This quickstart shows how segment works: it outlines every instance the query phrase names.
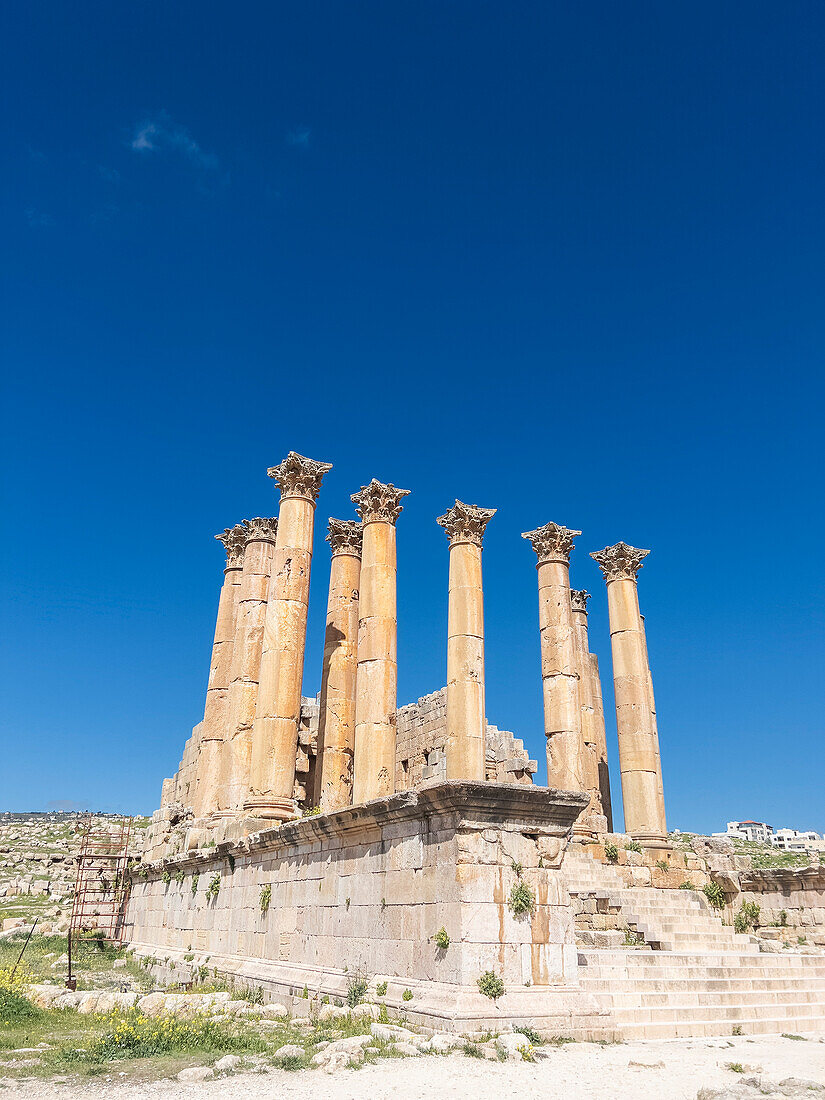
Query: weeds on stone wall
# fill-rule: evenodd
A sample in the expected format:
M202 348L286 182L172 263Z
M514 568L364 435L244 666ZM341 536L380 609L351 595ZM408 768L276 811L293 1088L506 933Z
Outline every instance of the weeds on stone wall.
M741 934L746 933L759 927L761 908L756 902L743 902L738 913L734 916L734 931Z
M712 882L705 885L702 891L713 909L720 910L724 909L726 902L724 891L719 883Z
M259 901L261 913L266 914L270 906L272 891L270 884L267 884L262 887Z
M515 917L519 917L532 914L535 908L536 901L535 896L531 888L524 881L520 880L512 887L508 900L508 906Z
M179 869L174 876L176 883L181 884L184 882L185 876L183 869Z
M365 975L360 973L351 975L348 981L347 996L346 1000L349 1007L352 1008L361 1003L368 989L369 983Z
M216 873L211 878L206 893L207 901L217 897L220 890L221 884L220 874Z
M385 996L387 992L388 988L388 982L384 981L377 984L376 988L376 992L377 996Z
M618 864L618 847L613 843L609 842L604 845L605 858L608 864Z
M433 939L437 947L442 950L446 950L450 944L450 938L445 927L443 927L437 931L433 937Z
M407 988L403 991L402 996L402 1000L406 1002L413 1000L413 994L411 990Z
M492 971L485 971L476 982L480 993L494 1001L504 995L505 991L505 987L502 979Z
M634 840L629 840L624 846L625 850L640 853L642 852L642 847L639 842Z
M191 889L193 894L195 894L198 888L199 878L200 877L199 872L194 872L192 876L191 883Z

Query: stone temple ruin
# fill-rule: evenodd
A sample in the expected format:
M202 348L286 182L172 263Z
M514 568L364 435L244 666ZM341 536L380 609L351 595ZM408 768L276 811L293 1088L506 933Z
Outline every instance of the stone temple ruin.
M175 777L165 780L141 873L133 878L124 931L134 949L159 971L196 974L201 966L262 990L265 998L293 1005L346 997L353 974L361 975L388 1008L428 1026L471 1032L523 1023L548 1034L600 1038L795 1030L819 1026L825 1006L825 957L812 950L770 951L770 943L730 925L741 898L790 899L782 911L801 927L825 911L825 874L816 871L793 880L754 871L724 843L684 849L668 839L655 702L636 579L647 552L622 543L593 554L607 585L625 834L614 834L599 666L588 645L587 592L570 590L569 558L579 532L551 523L525 534L537 555L541 665L549 787L534 785L536 766L515 736L486 722L481 542L494 511L458 503L438 519L450 544L447 687L404 707L397 707L396 525L407 491L374 480L352 496L360 520L329 519L331 566L321 687L318 699L301 698L316 501L329 465L291 453L269 472L281 491L279 517L250 519L219 534L227 555L203 719L192 732ZM723 908L713 909L699 888L716 883Z

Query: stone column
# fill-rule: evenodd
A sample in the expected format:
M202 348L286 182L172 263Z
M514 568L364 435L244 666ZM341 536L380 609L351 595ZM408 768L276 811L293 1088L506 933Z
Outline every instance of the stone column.
M253 732L250 788L244 808L252 816L283 821L295 814L294 787L305 645L315 506L322 479L331 466L290 452L284 461L267 472L282 490L274 559L266 612L260 679Z
M228 699L241 576L246 539L246 529L239 524L214 537L224 544L226 552L226 564L219 602L205 706L198 749L193 799L193 809L196 818L210 813L217 803L222 747L227 734L228 718Z
M538 556L539 616L541 644L545 731L547 742L548 785L553 788L586 792L587 787L578 673L576 662L569 575L569 560L574 537L582 533L549 522L543 527L523 534L531 543Z
M327 538L332 550L320 700L315 801L324 812L340 809L352 804L353 763L355 740L355 713L362 528L357 521L330 519Z
M645 628L645 616L640 614L644 651L644 657L647 670L648 698L654 735L657 760L657 768L659 784L658 788L662 820L666 820L665 814L662 770L655 701L653 690L652 675L650 667Z
M397 694L396 521L401 511L400 500L410 492L375 480L352 496L363 525L363 537L356 690L355 744L353 802L358 804L389 795L394 792Z
M599 748L599 781L603 811L606 818L608 832L613 832L612 800L610 786L603 699L598 658L596 654L590 652L589 656L594 709L594 720L596 724Z
M482 544L485 527L496 511L468 505L456 500L455 506L436 520L449 536L449 583L446 712L447 737L445 750L447 779L484 781L486 777L485 760L486 713L485 706L484 637L482 574Z
M636 839L651 846L666 846L667 838L663 802L660 797L661 777L657 740L651 705L652 692L647 664L644 632L638 604L637 575L649 551L637 549L621 542L591 556L599 565L607 583L622 788L626 831Z
M218 797L212 811L222 818L240 815L249 787L251 760L252 729L258 692L264 624L277 529L277 518L257 517L244 522L246 541L238 602L238 610L229 693L227 734L222 753Z
M597 714L591 655L589 651L587 604L590 595L587 591L571 590L571 598L576 664L579 676L579 689L582 720L582 736L584 747L584 765L586 788L591 800L587 813L593 825L597 826L598 831L607 831L607 822L600 779L600 765L602 757L602 746L599 741L605 741L603 722L600 730ZM606 743L604 749L606 759Z

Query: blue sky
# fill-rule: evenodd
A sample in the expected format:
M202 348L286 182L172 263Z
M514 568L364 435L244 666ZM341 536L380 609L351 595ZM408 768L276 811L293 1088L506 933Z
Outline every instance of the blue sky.
M737 817L824 830L822 495L825 10L820 3L398 3L194 4L6 4L3 17L0 340L3 368L2 754L0 808L36 809L58 800L149 813L202 709L223 555L212 534L248 515L274 514L277 496L264 471L291 449L334 464L319 501L304 690L318 690L328 569L325 518L352 516L349 494L374 476L412 490L398 524L400 703L435 689L445 682L447 542L435 519L456 498L498 509L485 540L488 718L523 737L544 768L535 557L520 533L550 520L583 530L572 562L573 585L591 590L591 646L601 657L615 804L620 800L605 589L589 552L621 539L652 550L639 579L657 698L669 825L710 831Z

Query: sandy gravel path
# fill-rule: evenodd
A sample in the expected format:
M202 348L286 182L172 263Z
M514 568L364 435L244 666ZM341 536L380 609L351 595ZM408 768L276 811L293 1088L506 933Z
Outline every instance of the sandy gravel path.
M636 1042L607 1046L579 1043L552 1049L548 1058L537 1063L492 1063L457 1055L386 1061L358 1070L343 1070L331 1075L322 1071L247 1073L195 1084L164 1080L150 1083L128 1083L117 1077L59 1083L6 1083L0 1094L25 1100L65 1100L75 1094L86 1100L145 1100L298 1100L423 1100L458 1096L470 1100L499 1100L507 1096L540 1097L544 1100L695 1100L699 1087L730 1085L742 1079L726 1067L728 1062L741 1063L750 1072L775 1080L791 1077L805 1078L825 1086L825 1032L802 1042L775 1037Z

